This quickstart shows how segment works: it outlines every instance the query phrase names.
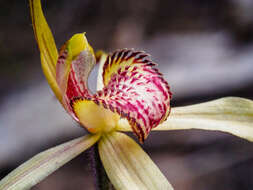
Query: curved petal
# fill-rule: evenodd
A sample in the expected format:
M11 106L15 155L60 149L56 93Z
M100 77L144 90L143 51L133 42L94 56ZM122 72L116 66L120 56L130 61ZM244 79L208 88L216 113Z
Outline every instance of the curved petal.
M99 146L98 146L100 157L109 178L112 183L117 190L139 190L137 189L146 190L172 190L173 188L159 169L150 158L142 149L136 142L126 135L118 132L114 132L109 134L104 135L99 142Z
M197 129L212 130L226 132L234 135L248 140L253 142L253 101L247 99L241 98L229 97L227 98L222 98L217 100L199 104L195 105L175 108L172 108L170 117L165 122L158 126L155 130L166 130ZM121 125L126 126L126 122L125 125L122 121Z
M0 189L3 190L29 189L41 181L49 175L81 153L96 143L100 136L99 134L95 135L88 135L84 137L81 137L63 144L50 149L38 154L20 166L0 181Z
M89 92L88 85L88 77L96 62L93 50L90 45L89 45L84 32L79 34L75 34L70 40L65 43L61 49L57 62L56 69L56 74L57 82L63 95L63 104L65 108L74 116L72 109L70 105L72 99L78 97L88 98L91 97L91 93Z
M55 69L58 56L58 52L55 43L53 36L45 18L42 9L40 0L29 0L30 5L30 9L34 33L40 52L42 68L45 75L47 79L49 84L54 92L57 98L61 101L61 93L56 81L56 71Z
M103 67L103 76L104 88L90 98L93 102L106 109L110 109L112 112L117 113L122 117L127 118L134 132L142 143L147 137L151 129L155 127L160 123L166 119L170 111L170 103L171 95L168 84L162 77L161 73L159 73L157 69L153 68L154 64L153 62L149 60L147 54L140 52L136 52L132 50L127 50L126 49L117 51L111 55L108 56ZM75 102L73 105L75 111ZM79 100L79 105L81 105Z

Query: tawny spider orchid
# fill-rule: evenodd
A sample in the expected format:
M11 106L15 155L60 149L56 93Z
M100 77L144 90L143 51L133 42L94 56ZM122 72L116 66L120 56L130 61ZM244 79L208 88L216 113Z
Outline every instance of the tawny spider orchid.
M99 51L95 54L83 33L76 34L67 41L58 52L52 34L43 14L40 0L30 0L30 7L35 37L40 51L42 68L49 83L56 96L68 113L82 126L88 130L90 134L50 149L39 154L19 167L0 182L0 189L27 189L31 187L73 158L93 145L97 142L100 157L106 172L115 189L139 189L164 190L173 189L159 169L137 143L122 132L127 131L133 131L142 144L152 130L168 130L191 129L217 130L227 132L253 142L253 102L247 99L232 97L224 98L196 105L174 108L170 108L171 94L169 86L146 53L129 49L122 49L109 54ZM95 64L99 64L99 68L97 84L97 91L94 95L89 91L87 83L89 74Z

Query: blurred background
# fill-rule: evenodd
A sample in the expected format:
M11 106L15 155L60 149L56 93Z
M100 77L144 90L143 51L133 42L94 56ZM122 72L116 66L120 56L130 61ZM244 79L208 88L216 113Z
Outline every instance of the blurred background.
M139 1L133 0L124 1L112 0L104 1L100 0L50 1L43 0L42 4L48 21L59 47L75 33L86 31L88 40L95 50L103 49L109 52L122 48L133 48L145 51L152 55L152 59L159 64L159 68L169 83L174 94L172 102L173 106L187 105L227 96L237 96L253 99L253 0L172 0L168 1L158 0ZM0 109L0 179L6 175L20 164L37 153L45 149L82 135L86 133L65 112L55 98L46 81L41 70L39 54L35 41L31 24L28 1L19 1L9 0L0 2ZM210 132L198 130L190 131L172 131L163 133L153 132L144 144L144 148L158 165L176 190L228 190L246 190L253 189L253 144L230 135L219 132ZM83 153L79 156L33 188L34 190L55 189L67 190L72 189L94 189L92 174L87 153ZM95 82L96 72L92 72L89 82L91 88L95 89Z

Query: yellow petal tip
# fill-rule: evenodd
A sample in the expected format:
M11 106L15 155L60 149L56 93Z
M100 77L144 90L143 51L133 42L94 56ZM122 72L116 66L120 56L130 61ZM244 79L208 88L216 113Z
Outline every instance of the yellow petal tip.
M92 47L89 44L87 39L85 35L86 33L84 32L82 33L78 33L72 36L70 40L67 43L67 47L68 51L71 51L73 57L75 57L81 53L79 52L85 51L83 50L88 50L92 52L92 54L94 54L93 51Z

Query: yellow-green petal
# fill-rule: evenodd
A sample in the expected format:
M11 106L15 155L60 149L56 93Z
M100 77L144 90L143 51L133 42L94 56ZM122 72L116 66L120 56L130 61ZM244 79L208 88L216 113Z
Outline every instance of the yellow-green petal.
M210 130L226 132L247 140L253 141L253 101L248 99L232 97L229 97L195 105L175 108L172 108L171 113L168 119L153 130L164 130L199 129ZM126 131L126 123L121 123L125 126Z
M0 182L0 190L25 190L29 189L41 181L60 167L84 151L93 145L99 139L100 135L86 135L88 136L78 138L63 144L50 149L38 154L17 168L4 178Z
M47 79L49 84L54 92L57 98L61 101L61 93L56 81L56 69L55 71L56 64L58 57L58 53L53 36L45 18L42 9L40 0L29 0L32 23L34 31L34 33L40 52L42 69Z
M126 135L118 132L115 132L104 135L99 142L99 153L103 164L107 174L109 178L114 186L116 190L172 190L173 188L164 176L159 169L150 158L135 141Z

